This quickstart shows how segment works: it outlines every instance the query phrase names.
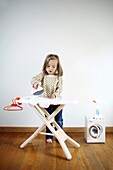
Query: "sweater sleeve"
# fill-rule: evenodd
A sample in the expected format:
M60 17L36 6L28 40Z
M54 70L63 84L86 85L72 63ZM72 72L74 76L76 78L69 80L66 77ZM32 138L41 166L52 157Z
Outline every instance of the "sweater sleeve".
M32 78L31 83L33 87L33 84L37 82L40 86L42 85L43 73L41 71L41 73L33 77Z
M56 97L61 97L61 93L63 88L63 81L62 76L58 78L58 81L54 95L55 93Z

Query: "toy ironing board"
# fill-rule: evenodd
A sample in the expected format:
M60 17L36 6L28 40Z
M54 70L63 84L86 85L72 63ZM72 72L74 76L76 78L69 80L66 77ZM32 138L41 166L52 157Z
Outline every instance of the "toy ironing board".
M80 147L80 145L66 134L57 123L54 119L54 118L59 112L66 104L76 104L79 102L71 100L56 99L52 99L42 98L35 96L27 96L22 98L17 102L29 104L36 112L39 117L40 117L43 122L43 124L28 138L25 142L20 145L20 148L23 148L35 138L39 133L44 135L48 134L41 131L47 126L50 130L53 133L47 135L52 135L56 137L60 144L62 148L67 159L69 160L73 157L72 156L66 144L65 143L66 140L74 146L78 148ZM59 105L57 109L50 115L45 109L46 108L50 106L48 105ZM54 127L50 124L52 123L54 126ZM46 118L45 116L46 114Z

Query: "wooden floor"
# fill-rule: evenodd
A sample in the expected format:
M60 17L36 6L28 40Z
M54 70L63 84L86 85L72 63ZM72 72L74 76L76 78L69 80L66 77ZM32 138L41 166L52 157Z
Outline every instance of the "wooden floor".
M84 135L83 133L68 133L68 135L78 142L81 146L79 149L75 148L71 144L67 143L67 144L72 155L72 159L71 160L67 160L59 144L55 141L54 140L52 144L47 144L45 141L45 136L40 135L33 140L31 144L28 144L25 148L21 149L19 148L20 144L24 142L31 134L32 133L0 133L0 170L113 170L113 133L107 133L106 138L106 143L104 144L88 144L85 142Z

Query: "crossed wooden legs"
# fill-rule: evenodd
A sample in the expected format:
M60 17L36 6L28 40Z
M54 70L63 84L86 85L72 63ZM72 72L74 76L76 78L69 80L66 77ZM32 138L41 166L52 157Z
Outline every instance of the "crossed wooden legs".
M49 128L52 133L52 134L49 135L54 135L56 137L60 144L62 148L67 159L70 160L72 157L72 155L71 155L69 150L66 144L65 143L66 140L74 146L78 148L80 147L80 145L66 134L63 130L57 123L54 119L54 118L58 113L64 106L62 103L62 105L58 105L60 106L50 115L44 108L42 108L38 105L33 106L33 107L38 115L44 123L27 139L24 143L20 145L20 148L23 148L29 143L40 133L47 134L42 132L46 125ZM46 114L46 118L45 116Z

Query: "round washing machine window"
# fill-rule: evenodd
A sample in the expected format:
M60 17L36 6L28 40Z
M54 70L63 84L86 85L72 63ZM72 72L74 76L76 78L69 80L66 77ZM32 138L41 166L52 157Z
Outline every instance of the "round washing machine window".
M102 131L103 131L101 126L97 124L96 125L92 125L89 129L89 133L91 137L95 138L99 138L102 133Z

